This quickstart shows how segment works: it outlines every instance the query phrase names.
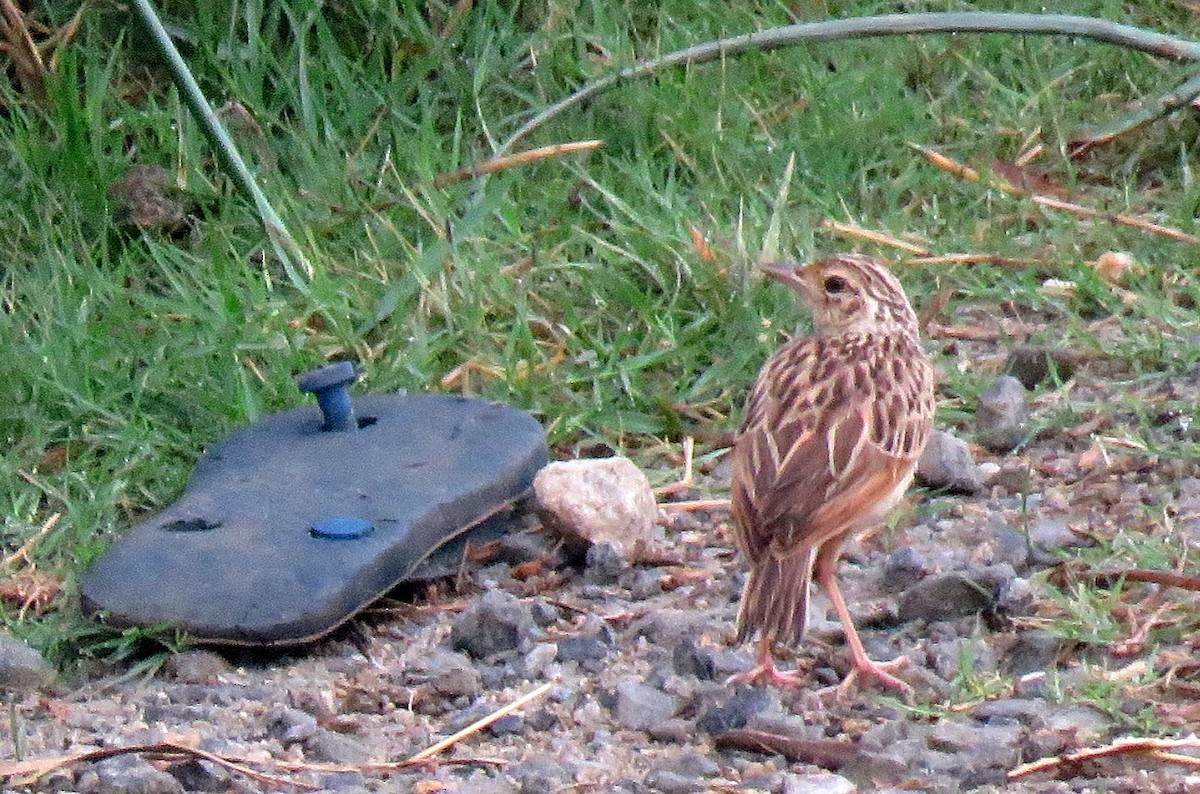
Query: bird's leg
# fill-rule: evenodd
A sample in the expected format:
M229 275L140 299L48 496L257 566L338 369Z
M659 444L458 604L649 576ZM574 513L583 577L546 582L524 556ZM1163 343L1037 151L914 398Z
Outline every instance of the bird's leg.
M757 684L762 683L769 685L781 687L797 686L806 683L807 677L797 672L785 672L778 669L775 664L772 652L773 641L768 637L763 637L759 642L758 663L752 670L729 677L727 683Z
M868 658L853 622L836 579L836 569L840 549L832 544L821 550L815 564L818 581L827 593L837 613L852 655L852 670L837 690L843 694L853 687L858 679L874 679L884 686L898 690L905 695L912 694L912 686L889 673L906 665L908 661L904 656L888 662L875 662Z

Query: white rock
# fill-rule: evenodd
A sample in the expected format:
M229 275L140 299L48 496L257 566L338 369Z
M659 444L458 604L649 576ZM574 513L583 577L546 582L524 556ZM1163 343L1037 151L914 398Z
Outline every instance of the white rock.
M656 533L657 503L646 476L631 460L621 457L552 462L539 471L533 482L538 509L547 528L565 541L568 554L582 556L591 545L610 544L626 559L632 561L655 541Z

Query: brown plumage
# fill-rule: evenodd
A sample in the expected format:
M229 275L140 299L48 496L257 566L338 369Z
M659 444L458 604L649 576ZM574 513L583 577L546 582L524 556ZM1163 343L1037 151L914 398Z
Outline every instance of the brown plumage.
M737 621L739 641L757 632L761 638L759 666L741 678L793 682L794 677L776 672L771 656L772 643L797 644L804 636L808 617L808 594L813 573L827 592L842 622L855 664L850 679L861 674L902 689L908 686L866 657L835 579L840 547L849 536L879 524L905 492L931 431L934 408L932 367L921 346L917 319L897 279L877 260L857 255L838 255L806 266L772 265L766 274L796 290L813 313L814 336L792 338L767 361L751 392L733 454L732 505L738 543L750 566Z

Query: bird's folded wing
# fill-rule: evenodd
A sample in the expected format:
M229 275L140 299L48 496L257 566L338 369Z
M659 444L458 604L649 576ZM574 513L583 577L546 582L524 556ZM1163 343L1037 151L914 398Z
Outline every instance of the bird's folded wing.
M742 541L753 560L766 553L779 558L803 553L853 528L878 509L879 505L906 479L913 466L912 457L891 454L872 440L870 408L865 401L856 401L823 415L819 426L803 427L801 422L776 421L748 429L739 440L739 459L754 475L737 479L750 481L755 492L742 500L753 513L744 524L746 536Z

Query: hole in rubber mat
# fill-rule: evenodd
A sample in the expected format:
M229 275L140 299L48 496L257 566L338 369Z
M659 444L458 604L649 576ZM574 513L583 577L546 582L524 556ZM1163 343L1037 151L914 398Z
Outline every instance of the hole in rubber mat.
M221 522L217 521L212 521L202 518L192 518L188 519L179 519L162 524L160 529L173 532L194 532L211 530L221 526Z

